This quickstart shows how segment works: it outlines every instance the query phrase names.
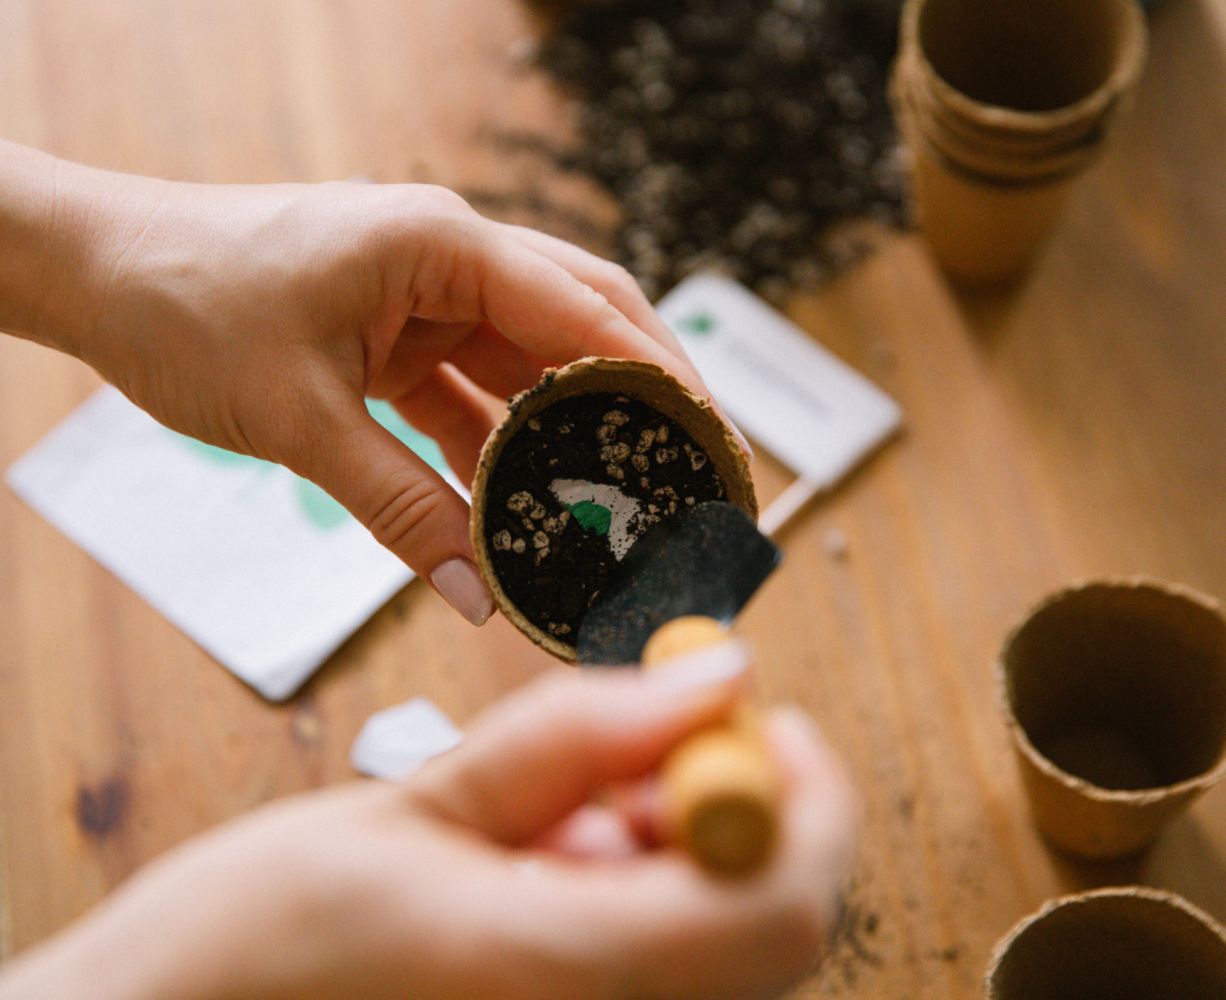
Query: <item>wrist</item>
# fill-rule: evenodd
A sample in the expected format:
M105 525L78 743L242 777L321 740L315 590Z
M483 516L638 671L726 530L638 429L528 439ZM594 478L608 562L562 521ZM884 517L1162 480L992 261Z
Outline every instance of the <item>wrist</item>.
M89 337L91 321L109 273L107 246L116 247L122 201L117 206L108 187L120 183L121 176L61 160L39 151L0 140L0 259L6 262L0 270L0 329L81 357Z

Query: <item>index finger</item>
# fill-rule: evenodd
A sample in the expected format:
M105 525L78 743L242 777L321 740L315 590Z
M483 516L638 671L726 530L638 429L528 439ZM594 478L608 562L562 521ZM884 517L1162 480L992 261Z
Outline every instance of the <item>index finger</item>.
M654 309L631 274L620 266L571 243L541 231L519 226L506 225L507 231L520 242L560 265L581 281L600 291L633 323L671 351L685 365L698 374L676 335Z
M553 364L564 364L590 356L620 357L651 362L669 371L695 393L709 399L711 395L693 367L627 318L606 295L574 276L565 267L514 237L502 227L478 216L457 235L446 287L450 301L445 304L463 315L430 316L434 319L485 319L520 348Z

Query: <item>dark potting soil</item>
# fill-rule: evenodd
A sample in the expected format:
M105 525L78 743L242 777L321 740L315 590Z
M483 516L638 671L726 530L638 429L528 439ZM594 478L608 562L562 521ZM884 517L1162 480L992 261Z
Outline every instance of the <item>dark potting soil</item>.
M614 488L640 505L628 525L632 538L686 507L725 497L724 482L695 442L680 426L640 400L612 393L595 393L563 399L534 416L506 444L491 475L487 491L484 530L496 574L505 593L531 623L562 642L574 647L585 612L617 564L610 544L612 513L606 505L592 502L562 503L549 488L557 480L576 480Z
M553 149L533 136L501 135L502 144L550 157L556 167L589 176L612 195L623 211L611 250L654 298L694 271L716 268L778 302L792 287L812 288L863 252L863 246L833 224L867 216L892 226L902 223L903 191L896 136L885 91L895 45L898 0L527 0L549 11L552 28L541 40L534 62L576 99L578 140L573 149ZM481 207L483 192L465 192Z

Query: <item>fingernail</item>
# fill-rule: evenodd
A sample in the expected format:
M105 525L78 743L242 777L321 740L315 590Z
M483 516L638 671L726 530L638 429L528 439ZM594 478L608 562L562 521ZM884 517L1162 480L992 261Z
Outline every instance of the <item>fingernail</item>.
M682 693L699 689L720 686L742 676L747 672L750 661L749 648L743 641L733 639L726 642L671 659L648 669L644 677L646 683L657 689L670 694Z
M810 746L824 741L824 736L814 719L798 705L794 703L787 703L775 707L772 713L772 725L777 733L782 734L781 738L793 746L800 744Z
M456 558L439 565L430 576L430 582L447 603L475 626L482 626L494 612L493 600L476 567L468 559Z

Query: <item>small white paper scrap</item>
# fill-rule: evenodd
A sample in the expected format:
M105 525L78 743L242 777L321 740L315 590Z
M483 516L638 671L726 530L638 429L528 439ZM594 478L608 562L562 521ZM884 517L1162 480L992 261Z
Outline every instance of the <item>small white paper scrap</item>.
M844 476L862 457L896 431L902 419L899 404L738 283L714 274L700 274L684 280L658 303L657 309L679 338L717 400L741 429L804 479L814 491L827 489Z
M369 718L359 733L351 749L350 760L355 770L373 777L394 780L405 779L431 758L449 750L461 742L463 735L442 710L427 699L415 698L403 704L376 713Z
M281 700L292 694L355 629L411 579L413 573L321 489L279 466L209 446L166 429L112 388L104 386L7 471L7 482L26 502L128 584L230 670L270 700ZM372 414L450 479L436 444L402 422L388 404L371 403Z

